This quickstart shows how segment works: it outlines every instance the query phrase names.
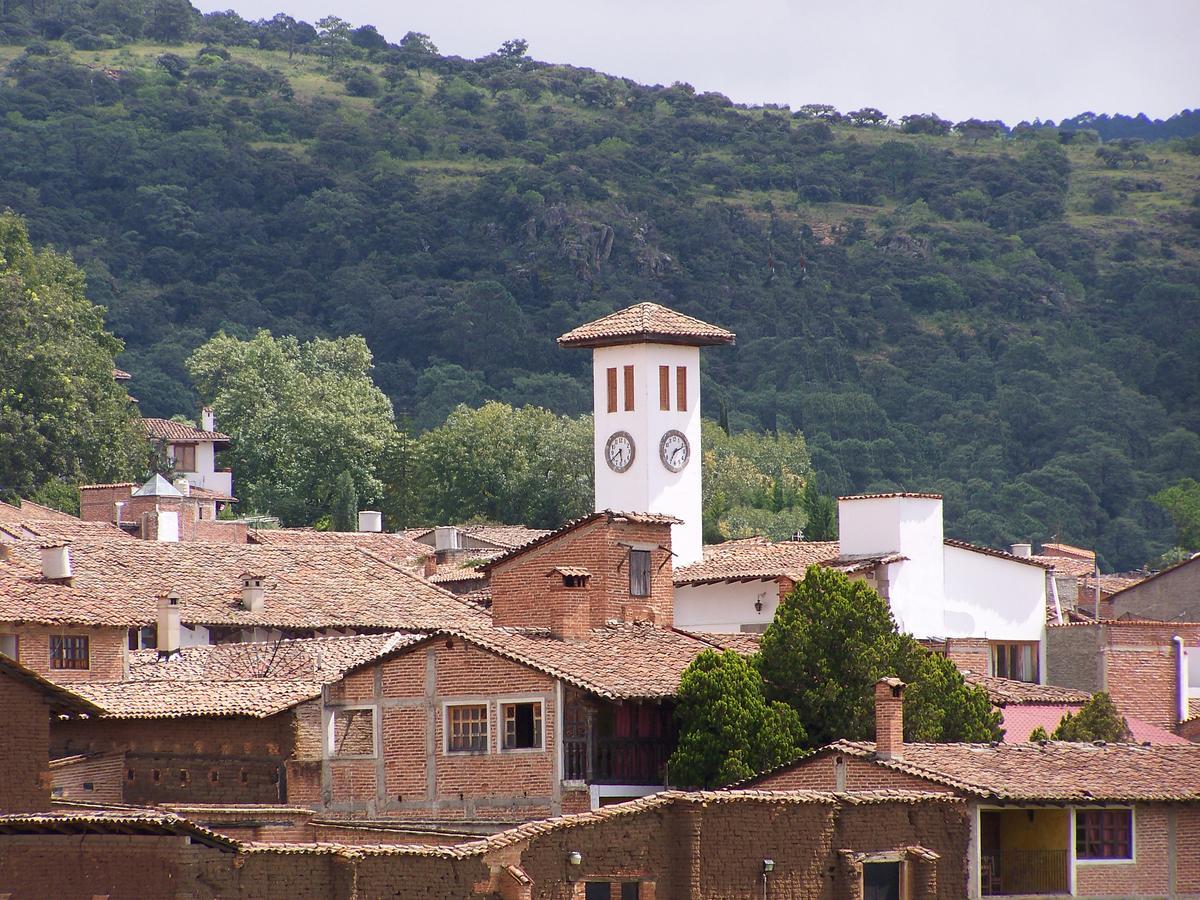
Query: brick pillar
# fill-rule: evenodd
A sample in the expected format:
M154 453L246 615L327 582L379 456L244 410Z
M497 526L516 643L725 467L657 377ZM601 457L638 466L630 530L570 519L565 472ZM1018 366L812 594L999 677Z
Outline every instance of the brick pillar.
M903 693L906 684L896 677L881 678L875 686L876 744L876 756L882 759L903 759Z

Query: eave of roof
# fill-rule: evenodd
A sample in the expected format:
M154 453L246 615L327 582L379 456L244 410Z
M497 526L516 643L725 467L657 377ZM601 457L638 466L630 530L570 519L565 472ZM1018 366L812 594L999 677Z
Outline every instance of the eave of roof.
M479 566L478 571L488 574L495 568L577 529L606 518L611 522L624 522L671 525L680 524L681 520L671 516L661 514L620 512L612 510L602 510L585 515L570 521L559 528L535 538L527 543L511 549Z
M945 546L966 551L973 552L1027 565L1044 570L1051 569L1052 565L1040 562L1030 557L1020 557L1002 550L975 545L967 542L947 537L944 541Z
M571 330L559 337L556 342L562 347L598 347L647 342L696 346L726 345L735 343L735 335L727 330L652 302L643 302L617 311Z

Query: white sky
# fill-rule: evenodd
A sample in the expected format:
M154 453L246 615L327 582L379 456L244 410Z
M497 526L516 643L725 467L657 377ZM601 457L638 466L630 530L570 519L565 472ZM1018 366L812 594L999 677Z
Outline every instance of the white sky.
M410 30L428 33L442 52L472 58L491 52L506 38L527 38L532 58L589 67L649 84L688 81L699 90L719 91L742 103L831 103L843 111L874 105L895 119L908 113L933 111L947 118L1000 118L1011 124L1034 117L1059 119L1085 111L1165 116L1200 105L1200 6L1196 0L813 0L513 0L390 3L377 0L240 0L232 7L247 19L265 18L282 11L314 23L331 12L357 25L373 24L393 43ZM229 0L195 0L203 12L230 8Z

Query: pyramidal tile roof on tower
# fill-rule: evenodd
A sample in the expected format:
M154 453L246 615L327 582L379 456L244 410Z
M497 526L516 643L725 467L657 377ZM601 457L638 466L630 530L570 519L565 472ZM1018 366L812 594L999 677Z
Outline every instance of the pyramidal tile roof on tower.
M650 342L702 346L733 344L736 336L729 331L651 302L643 302L618 311L569 331L558 338L558 344L563 347L596 347L630 343Z

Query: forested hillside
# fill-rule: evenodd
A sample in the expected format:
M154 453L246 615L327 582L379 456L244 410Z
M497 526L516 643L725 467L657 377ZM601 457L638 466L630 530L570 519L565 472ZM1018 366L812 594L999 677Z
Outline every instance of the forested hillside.
M456 404L498 399L576 414L589 406L587 353L557 350L553 337L577 324L638 300L653 299L737 331L737 347L706 352L704 414L732 428L802 428L825 491L899 488L944 491L950 534L989 543L1058 537L1099 548L1107 567L1131 567L1155 558L1174 542L1170 519L1148 496L1200 470L1200 145L1192 113L1160 124L1172 141L1100 140L1085 118L1067 128L959 122L867 110L745 108L683 85L649 87L582 69L531 62L519 40L476 62L444 57L421 35L391 45L374 31L325 20L320 30L282 18L252 25L228 14L204 17L166 0L145 7L108 0L70 25L7 3L0 24L0 204L26 216L32 239L69 251L88 274L88 297L106 307L145 415L194 414L195 396L183 363L211 334L365 335L376 360L375 379L415 430L439 425Z

